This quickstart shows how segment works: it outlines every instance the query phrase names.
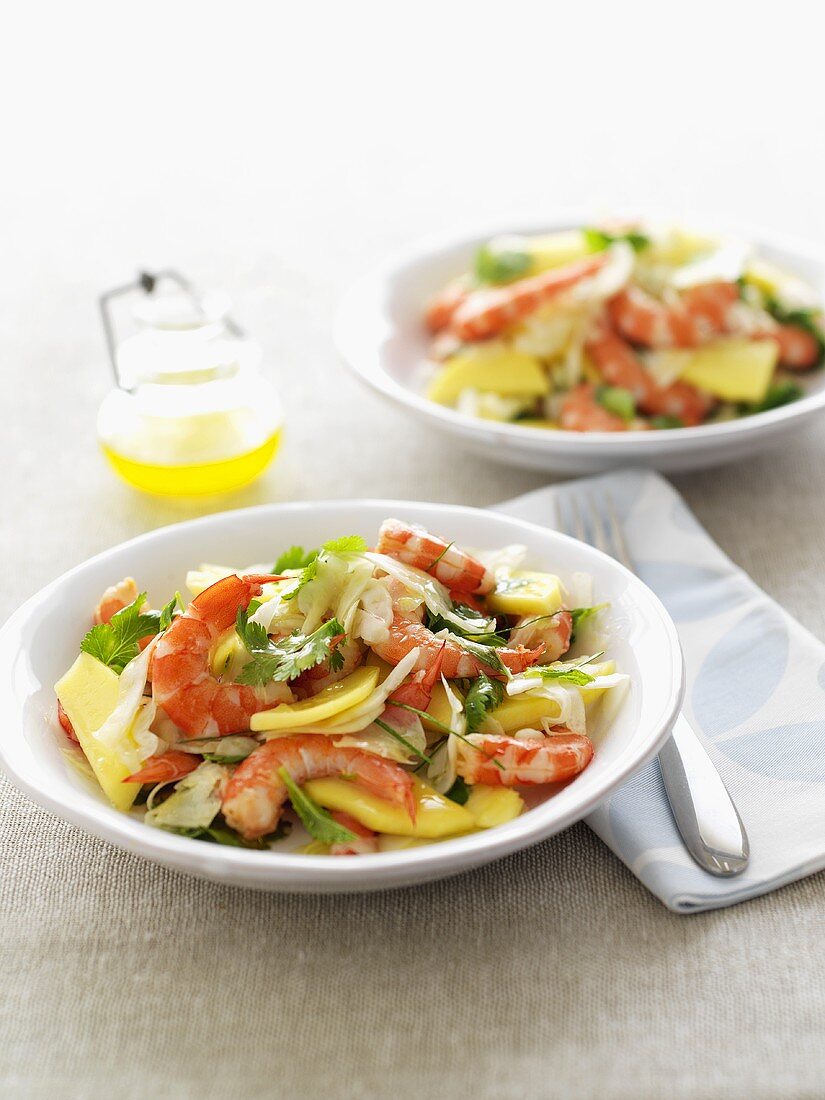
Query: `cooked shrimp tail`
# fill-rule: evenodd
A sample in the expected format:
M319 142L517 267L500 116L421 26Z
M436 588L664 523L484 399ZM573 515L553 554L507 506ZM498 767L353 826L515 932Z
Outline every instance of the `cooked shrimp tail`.
M126 777L122 782L129 783L152 784L171 782L184 778L198 767L201 761L197 755L174 750L154 756L148 758L141 769Z

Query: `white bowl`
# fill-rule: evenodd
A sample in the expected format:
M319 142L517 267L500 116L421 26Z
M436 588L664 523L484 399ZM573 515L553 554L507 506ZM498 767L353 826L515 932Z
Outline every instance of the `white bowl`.
M364 382L417 417L462 440L473 451L508 463L559 473L594 473L624 464L675 472L732 461L779 442L789 433L796 432L825 406L825 370L798 377L807 394L792 405L738 420L690 428L619 433L577 433L482 420L436 404L423 395L429 337L422 320L425 304L449 279L468 269L479 245L500 233L536 234L588 224L586 216L520 226L497 226L468 238L425 241L386 262L352 287L340 304L334 327L335 344L344 360ZM746 227L722 226L720 230L756 243L762 256L798 273L813 284L821 301L825 301L825 256L787 239Z
M13 781L34 800L61 817L118 846L175 869L219 881L263 889L308 892L335 892L375 889L424 881L468 869L537 842L583 817L658 750L675 720L683 690L682 658L675 628L658 599L641 581L602 553L548 529L475 509L389 500L272 505L216 515L153 531L100 554L54 581L20 608L0 631L0 696L4 720L0 728L0 763ZM519 818L504 826L428 846L355 858L334 858L223 847L164 833L110 807L101 794L73 772L60 748L67 743L57 724L53 685L78 653L78 644L101 590L124 575L134 575L156 603L182 585L186 570L205 560L237 564L268 560L290 544L312 546L347 532L374 539L381 520L392 515L407 517L468 545L492 548L519 541L528 547L529 562L568 576L579 569L593 574L597 600L610 602L611 654L631 677L632 689L609 729L595 729L596 757L582 775Z

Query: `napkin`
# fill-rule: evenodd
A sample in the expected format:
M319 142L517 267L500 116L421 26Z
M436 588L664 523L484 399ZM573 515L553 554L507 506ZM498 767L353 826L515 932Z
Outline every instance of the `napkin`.
M680 914L725 907L775 889L825 868L825 647L762 591L720 550L667 481L651 471L627 470L541 489L496 506L502 513L543 525L554 526L556 505L585 490L610 492L637 572L662 601L678 627L688 675L684 712L721 774L736 803L750 839L751 861L739 877L721 880L696 866L683 846L673 820L656 759L641 769L586 819L588 825L666 907Z

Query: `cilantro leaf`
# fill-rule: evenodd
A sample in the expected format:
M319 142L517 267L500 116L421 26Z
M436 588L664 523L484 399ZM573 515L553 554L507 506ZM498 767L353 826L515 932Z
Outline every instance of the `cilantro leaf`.
M139 594L133 603L115 613L109 623L95 625L85 636L80 644L80 650L90 655L120 674L128 663L138 656L140 639L155 635L158 631L161 612L141 613L141 609L146 599L146 592Z
M277 575L289 570L303 569L316 559L318 554L317 550L306 552L302 546L292 546L278 557L273 566L272 572Z
M583 229L584 236L589 249L593 252L604 251L612 242L625 241L632 247L635 252L639 252L650 245L650 238L636 231L631 231L615 234L593 227Z
M470 792L470 788L466 782L461 777L457 777L454 783L446 793L446 797L460 805L465 805L469 798Z
M532 266L532 259L528 253L514 250L506 250L496 251L485 245L478 250L475 260L475 276L479 283L486 284L504 284L527 274Z
M496 708L502 703L505 693L503 685L499 682L491 679L482 672L472 683L465 696L464 705L467 732L472 733L478 730L488 713Z
M625 388L609 386L598 386L595 392L596 401L605 409L624 420L629 422L636 414L636 404L635 399L631 391Z
M259 623L250 620L245 609L239 608L236 620L236 632L253 659L243 667L237 679L238 683L255 686L261 686L271 681L288 681L332 656L330 641L344 633L342 625L334 618L307 636L297 632L277 642L270 640L264 627Z
M324 543L322 550L324 553L341 555L353 553L364 553L367 549L367 542L360 536L350 535L352 536L346 536Z
M330 814L320 806L293 781L286 768L280 767L278 774L286 787L293 807L307 831L315 840L325 844L346 843L356 839L355 835L348 829L334 821Z

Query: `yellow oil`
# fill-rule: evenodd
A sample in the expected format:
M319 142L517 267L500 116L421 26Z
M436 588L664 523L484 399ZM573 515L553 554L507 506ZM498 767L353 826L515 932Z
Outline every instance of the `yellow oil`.
M219 493L237 489L251 482L261 474L272 460L280 444L281 434L280 428L261 444L245 452L215 461L187 463L160 464L136 460L120 453L108 443L101 443L104 454L118 475L130 485L149 493L167 496L186 496Z

